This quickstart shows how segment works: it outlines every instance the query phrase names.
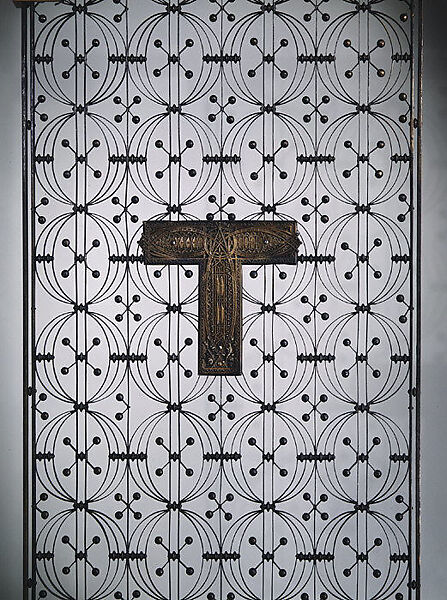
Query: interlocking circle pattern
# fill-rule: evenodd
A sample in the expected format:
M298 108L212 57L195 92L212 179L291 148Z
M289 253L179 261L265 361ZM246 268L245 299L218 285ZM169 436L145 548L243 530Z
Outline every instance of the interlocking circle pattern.
M410 0L65 0L28 6L25 94L29 100L28 149L30 367L28 598L70 600L398 600L418 598L415 480L416 457L416 210L415 177L417 10ZM302 242L298 264L243 267L243 375L235 377L206 377L197 375L198 275L194 266L145 266L138 244L144 220L295 219Z

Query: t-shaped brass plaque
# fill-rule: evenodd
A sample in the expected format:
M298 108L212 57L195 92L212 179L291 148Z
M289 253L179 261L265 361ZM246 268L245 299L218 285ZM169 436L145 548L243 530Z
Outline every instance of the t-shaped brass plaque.
M143 251L145 261L147 265L199 264L199 313L198 317L199 347L198 374L203 375L240 375L242 370L242 265L295 264L300 243L295 221L181 221L177 222L155 221L146 221L143 226L143 234L139 243Z

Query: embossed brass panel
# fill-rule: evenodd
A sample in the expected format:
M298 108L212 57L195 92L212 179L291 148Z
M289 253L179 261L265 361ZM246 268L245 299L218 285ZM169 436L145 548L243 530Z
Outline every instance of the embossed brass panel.
M223 222L203 221L183 222L145 221L142 238L139 243L143 251L146 264L199 264L199 347L198 372L202 375L240 375L242 371L242 264L295 264L300 241L294 221L267 222L263 221L243 221Z

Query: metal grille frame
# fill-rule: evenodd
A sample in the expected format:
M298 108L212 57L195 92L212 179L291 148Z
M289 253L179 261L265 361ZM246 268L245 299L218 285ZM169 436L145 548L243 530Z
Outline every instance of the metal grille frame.
M24 337L24 598L228 600L420 599L420 500L419 477L422 2L402 0L343 1L187 0L66 0L22 7ZM244 271L244 375L237 378L199 377L194 369L197 344L197 275L192 267L145 267L137 244L144 219L217 219L296 219L304 247L297 267L262 266Z

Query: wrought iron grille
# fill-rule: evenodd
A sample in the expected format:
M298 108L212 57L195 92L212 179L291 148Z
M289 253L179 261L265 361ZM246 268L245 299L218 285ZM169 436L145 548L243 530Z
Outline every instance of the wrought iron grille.
M65 0L23 8L24 192L26 286L25 519L25 597L86 600L150 598L160 600L398 600L418 598L418 189L418 6L407 0ZM243 373L234 377L208 377L197 374L198 276L196 265L145 265L138 242L147 219L172 221L203 220L296 221L301 241L297 265L243 266Z

